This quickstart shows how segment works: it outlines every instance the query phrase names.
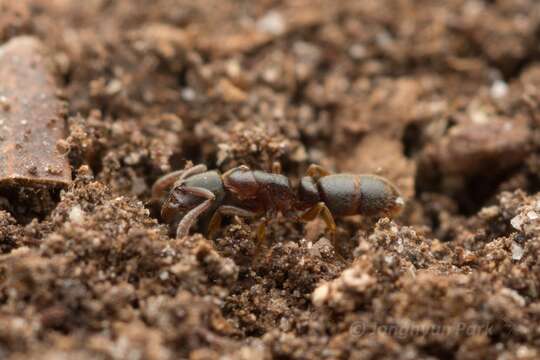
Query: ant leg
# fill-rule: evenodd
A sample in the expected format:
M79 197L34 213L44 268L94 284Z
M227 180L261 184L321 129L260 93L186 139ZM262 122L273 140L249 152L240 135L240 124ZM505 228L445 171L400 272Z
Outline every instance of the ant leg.
M248 171L251 169L246 165L240 165L240 166L232 168L228 170L224 173L223 172L222 178L225 178L231 174L232 172L240 170L244 171Z
M174 184L176 181L181 180L193 175L201 173L207 171L207 167L203 164L199 164L188 169L185 169L172 172L162 176L156 180L152 188L152 200L157 201L165 196L166 194Z
M225 215L229 215L238 216L246 218L254 218L260 215L260 213L258 213L240 208L235 206L227 205L223 205L218 208L216 212ZM268 224L268 220L265 218L263 222L259 226L257 229L257 242L255 246L255 257L257 257L260 248L262 244L266 238L266 227ZM213 218L210 222L212 223Z
M313 179L318 179L322 177L327 176L331 174L332 173L319 165L315 164L311 164L308 168L306 174L306 175L315 178Z
M208 226L208 238L212 240L215 236L222 223L222 216L220 212L219 211L215 211L211 218L211 219Z
M332 215L328 207L322 202L320 202L314 206L303 214L300 216L301 220L306 221L311 221L315 219L318 215L322 213L322 216L328 229L332 233L336 233L336 225Z
M189 230L195 221L206 211L210 208L212 204L215 199L215 195L210 191L206 189L202 188L190 187L185 187L183 190L187 193L193 195L202 197L206 199L204 202L192 209L187 213L184 216L178 225L176 239L180 239L187 236L189 234Z
M282 167L280 162L278 161L274 161L272 165L272 173L277 174L281 174L282 172Z
M178 179L178 180L182 180L197 174L199 174L207 171L207 169L206 165L202 164L199 164L197 165L187 169L183 170L184 172Z
M257 247L263 243L266 238L266 231L268 223L268 221L265 217L262 222L259 225L257 231Z
M219 211L222 215L226 215L237 216L247 218L253 218L258 216L258 214L252 211L243 209L235 206L227 205L223 205L219 207L217 211Z
M262 246L266 241L266 231L268 224L269 220L266 216L261 223L259 225L257 231L257 241L255 251L254 260L258 257L260 250Z
M247 218L255 218L258 214L238 207L227 205L222 205L216 210L211 219L208 228L208 237L213 238L218 229L221 227L222 216L225 215L237 216Z
M323 202L319 202L319 203L301 215L301 220L306 221L310 221L314 220L317 216L322 215L322 217L330 234L330 240L338 257L343 261L346 261L340 253L339 253L336 241L336 235L335 237L337 227L332 214L328 208Z

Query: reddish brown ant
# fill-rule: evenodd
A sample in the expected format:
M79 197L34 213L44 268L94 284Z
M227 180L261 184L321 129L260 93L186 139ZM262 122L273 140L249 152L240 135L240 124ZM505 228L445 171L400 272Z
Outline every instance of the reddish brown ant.
M208 227L210 239L220 227L223 215L234 215L247 218L265 217L258 229L258 248L265 237L267 222L279 212L287 217L302 221L311 221L321 214L331 235L332 242L336 229L334 217L354 215L363 215L372 217L393 216L399 213L404 205L404 201L395 187L386 179L373 175L332 174L317 165L310 165L306 175L300 181L297 192L294 191L288 178L280 174L280 165L274 166L273 173L250 169L246 166L239 166L221 174L216 171L207 171L206 165L198 165L187 169L170 173L157 180L152 189L152 196L155 201L162 200L161 215L164 221L171 224L182 215L177 227L176 238L182 238L187 236L191 227L198 218L204 214L213 214Z

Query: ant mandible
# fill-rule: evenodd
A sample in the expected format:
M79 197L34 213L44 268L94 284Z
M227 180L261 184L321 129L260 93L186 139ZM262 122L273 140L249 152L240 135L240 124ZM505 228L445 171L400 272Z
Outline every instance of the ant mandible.
M204 214L212 214L208 229L209 238L212 238L221 225L222 215L229 215L250 218L264 217L257 231L257 250L265 239L268 220L280 212L286 217L305 222L310 221L321 215L325 222L334 246L336 227L334 217L361 215L372 217L395 216L403 209L404 201L399 192L387 179L373 175L333 174L318 165L313 164L308 168L306 176L301 178L297 191L294 191L288 178L281 174L281 166L276 163L273 167L272 173L251 169L244 165L233 168L223 174L215 170L209 171L205 165L200 165L167 174L157 180L152 189L152 200L161 202L161 216L166 223L173 223L182 215L177 227L176 237L180 239L188 235L189 230L196 220Z

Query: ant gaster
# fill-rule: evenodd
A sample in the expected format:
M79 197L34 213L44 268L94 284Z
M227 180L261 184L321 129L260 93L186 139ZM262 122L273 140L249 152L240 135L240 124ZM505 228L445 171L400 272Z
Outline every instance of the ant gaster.
M257 249L265 238L267 222L279 212L286 217L301 221L311 221L321 214L333 241L336 230L335 217L362 215L373 217L392 216L398 215L404 205L404 201L397 189L386 179L373 175L331 174L320 166L314 164L309 167L306 175L300 181L297 191L294 191L288 178L280 174L280 166L276 163L272 173L251 169L246 166L235 167L222 174L214 170L208 171L206 165L197 165L185 170L176 171L163 176L156 181L152 189L153 201L161 201L161 216L166 223L173 223L182 215L177 227L176 238L182 238L187 236L191 227L198 218L204 214L212 214L208 229L210 239L220 227L223 214L248 218L264 217L264 221L259 225L257 233L258 242Z

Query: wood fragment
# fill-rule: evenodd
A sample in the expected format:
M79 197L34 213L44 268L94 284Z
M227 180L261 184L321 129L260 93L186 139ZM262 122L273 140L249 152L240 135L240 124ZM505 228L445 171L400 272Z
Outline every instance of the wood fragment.
M56 144L63 142L66 135L65 120L65 105L57 96L58 92L52 70L40 41L32 37L22 36L11 40L0 48L0 187L13 186L35 186L60 187L68 185L71 181L71 169L64 150Z

